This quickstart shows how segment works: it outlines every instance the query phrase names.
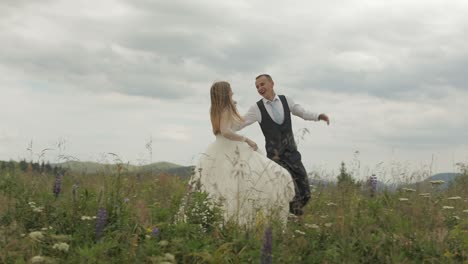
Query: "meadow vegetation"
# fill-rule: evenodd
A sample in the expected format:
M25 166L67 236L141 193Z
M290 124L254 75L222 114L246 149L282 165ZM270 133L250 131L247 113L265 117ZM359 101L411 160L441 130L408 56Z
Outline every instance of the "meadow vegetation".
M113 171L88 175L59 170L43 172L31 170L24 171L17 165L0 167L0 263L464 263L468 262L468 182L468 171L466 166L460 165L460 176L446 189L440 189L437 182L429 182L415 186L402 184L395 190L375 190L366 182L353 179L342 163L338 184L317 184L313 186L313 196L301 220L288 222L286 227L272 219L261 218L247 228L230 223L222 223L221 211L207 194L188 188L187 180L167 174L152 175L138 175L126 169L122 163Z

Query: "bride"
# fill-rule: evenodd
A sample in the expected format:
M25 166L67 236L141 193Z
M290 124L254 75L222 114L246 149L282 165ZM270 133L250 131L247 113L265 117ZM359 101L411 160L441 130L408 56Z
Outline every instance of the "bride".
M236 133L241 127L243 119L239 114L232 98L233 94L229 82L220 81L213 84L210 91L211 97L211 104L210 113L212 128L216 139L201 156L196 167L194 176L190 179L192 183L198 183L202 191L206 191L210 197L221 205L225 222L232 221L241 225L249 225L263 217L270 216L285 223L289 213L289 203L294 197L294 184L288 171L258 152L257 144L250 139Z

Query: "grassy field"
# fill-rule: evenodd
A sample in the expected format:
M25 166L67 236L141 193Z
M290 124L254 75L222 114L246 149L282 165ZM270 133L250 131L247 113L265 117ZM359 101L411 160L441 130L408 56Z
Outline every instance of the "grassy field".
M187 193L187 182L171 175L159 175L155 177L134 175L123 167L114 172L79 176L69 172L62 177L8 168L0 169L0 263L468 263L468 174L465 167L461 168L461 175L448 189L440 190L435 183L413 188L399 188L393 192L379 192L372 197L365 183L315 186L312 198L301 221L288 223L286 228L273 220L261 219L248 228L229 224L221 225L220 212L204 193L195 192ZM185 221L181 221L180 212L181 201L185 201L186 216Z

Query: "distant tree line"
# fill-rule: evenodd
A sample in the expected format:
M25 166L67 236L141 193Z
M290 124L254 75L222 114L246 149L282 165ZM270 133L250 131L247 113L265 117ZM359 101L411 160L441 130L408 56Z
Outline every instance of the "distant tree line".
M48 174L54 174L64 173L66 170L59 166L52 166L48 161L47 163L43 161L41 163L37 162L28 162L24 159L19 162L13 161L0 161L0 172L7 172L13 173L17 171L33 173Z

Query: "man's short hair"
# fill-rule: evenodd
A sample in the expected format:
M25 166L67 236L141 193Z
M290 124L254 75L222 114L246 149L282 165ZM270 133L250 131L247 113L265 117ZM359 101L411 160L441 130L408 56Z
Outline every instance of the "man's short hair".
M268 74L262 74L258 75L255 79L256 80L262 77L266 77L269 81L273 81L271 76Z

